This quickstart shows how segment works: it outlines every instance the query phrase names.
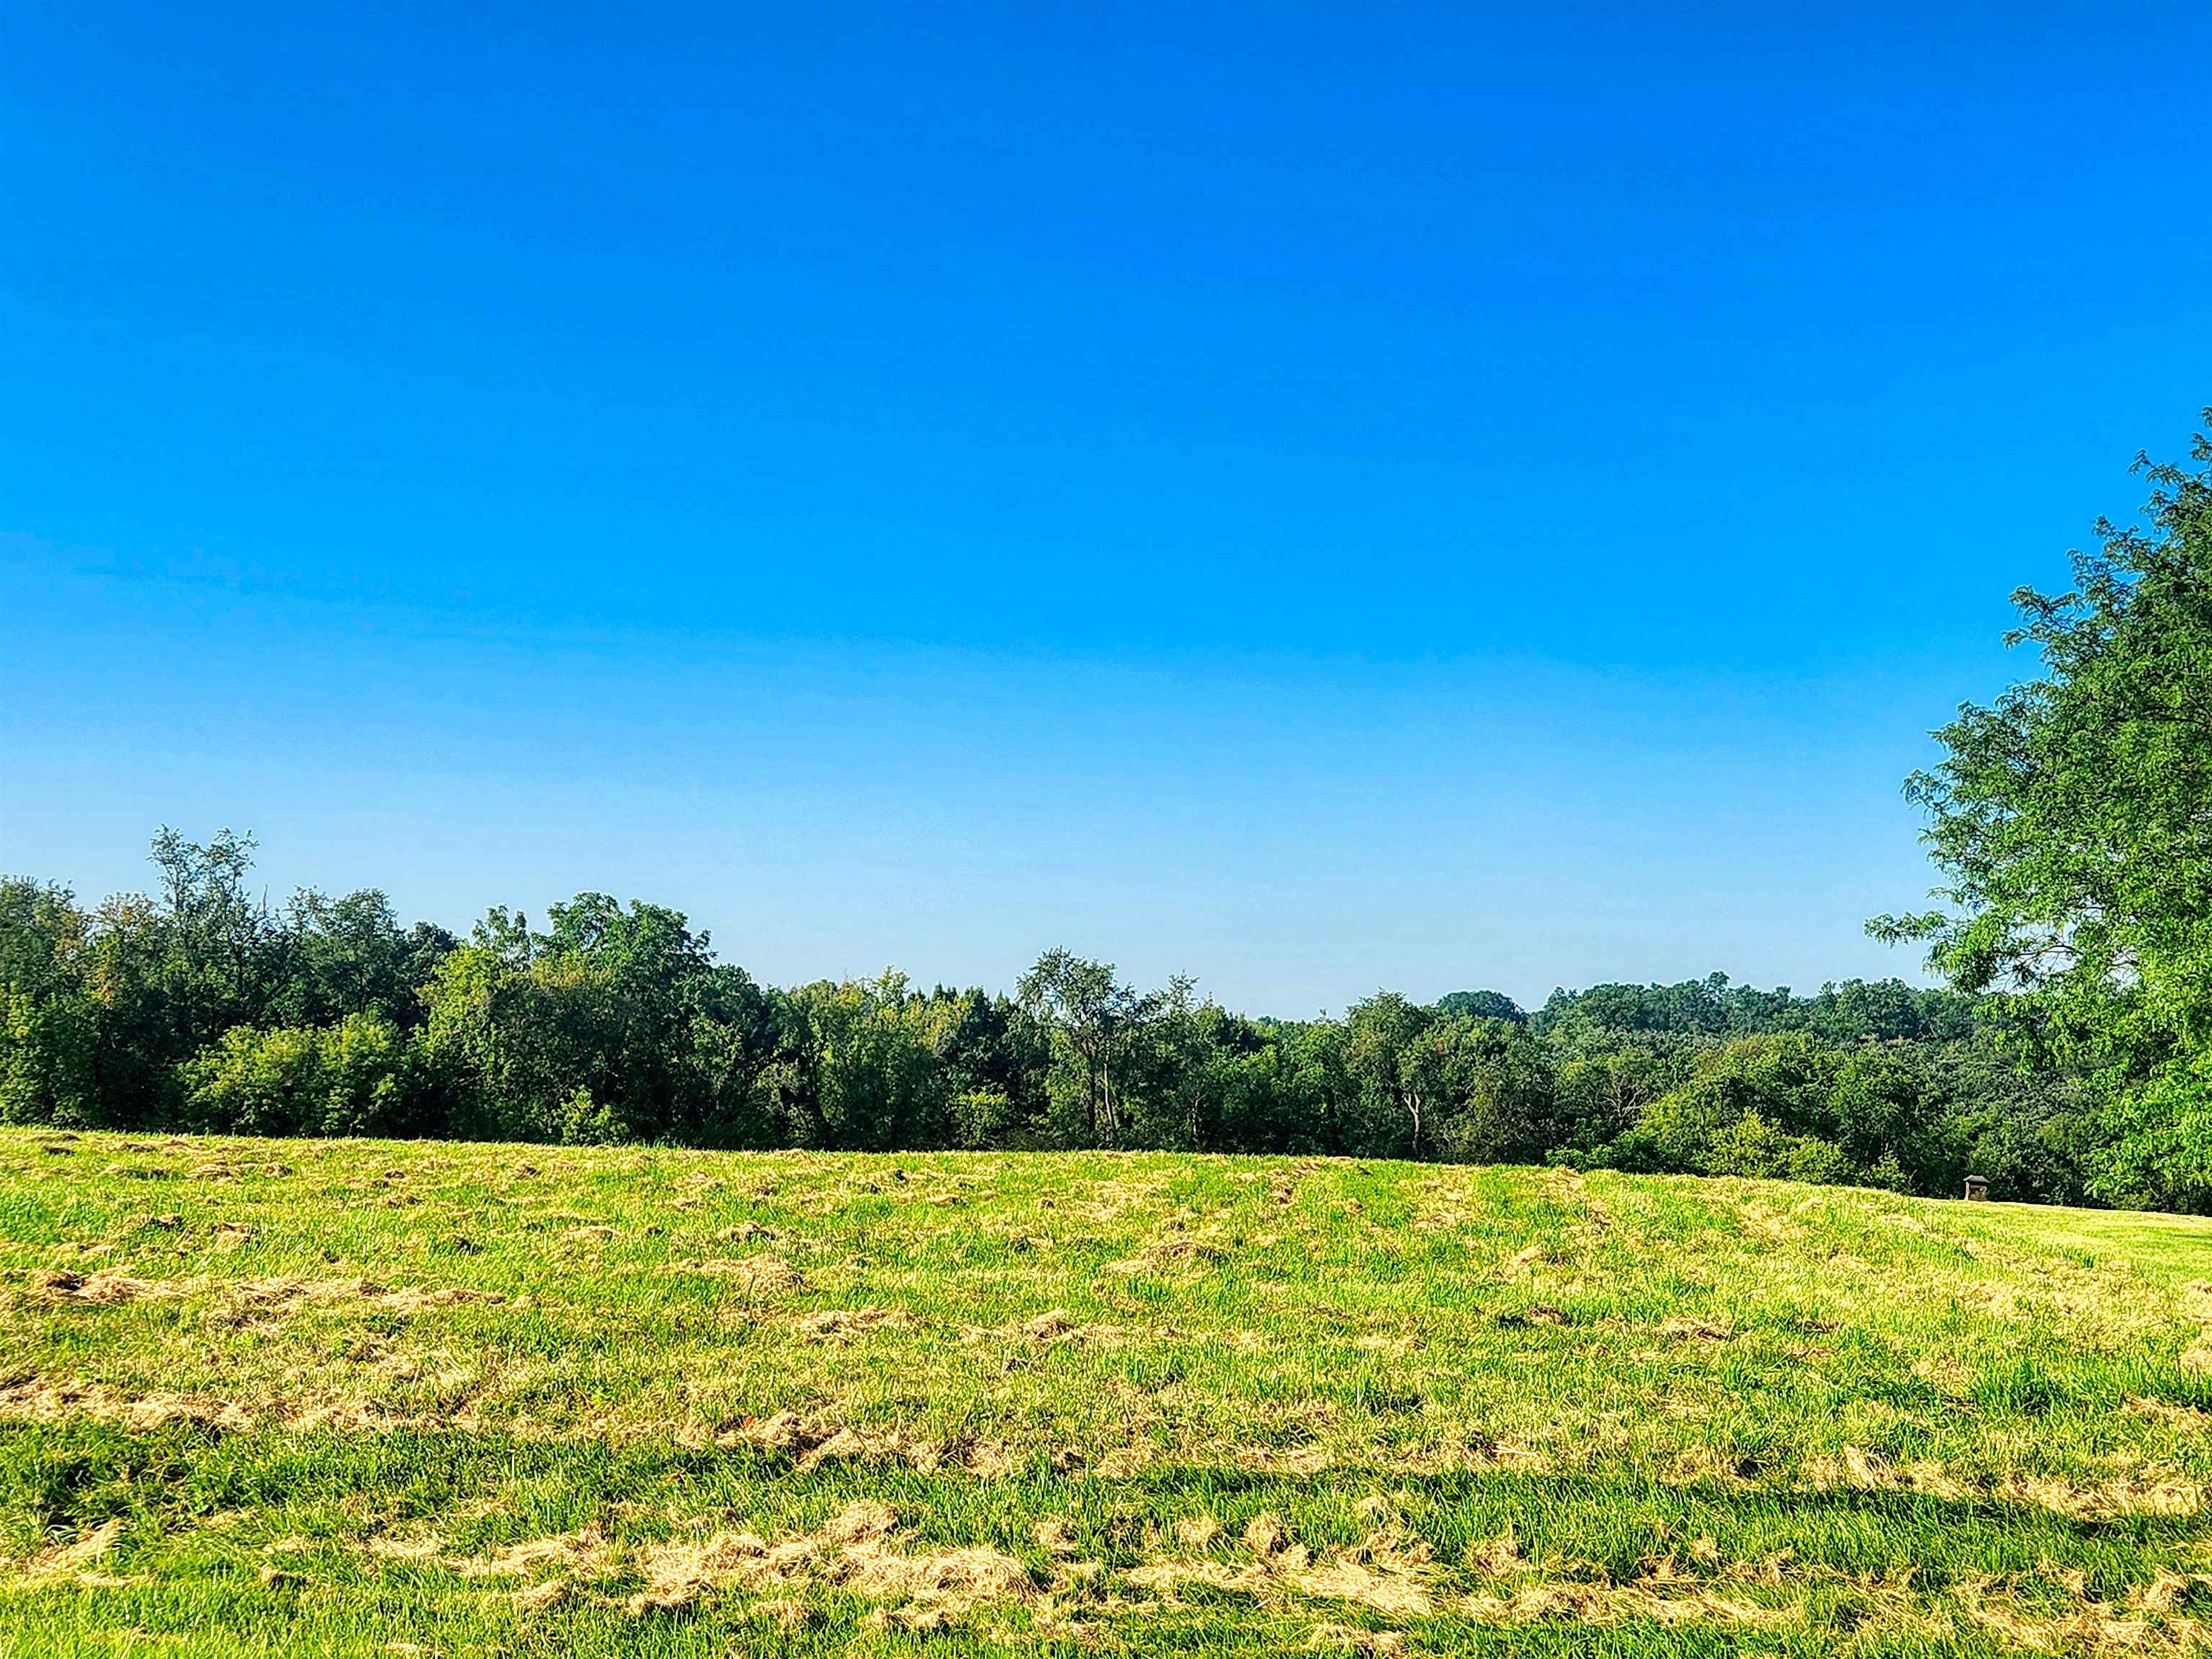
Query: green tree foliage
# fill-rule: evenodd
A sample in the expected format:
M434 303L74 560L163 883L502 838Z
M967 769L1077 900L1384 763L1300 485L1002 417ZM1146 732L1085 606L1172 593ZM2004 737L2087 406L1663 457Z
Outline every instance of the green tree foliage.
M1970 1167L2008 1197L2080 1199L2102 1126L2078 1075L2052 1067L2026 1074L1998 1044L2000 999L1851 981L1805 998L1707 980L1557 993L1533 1016L1494 993L1456 993L1430 1006L1382 991L1334 1019L1255 1020L1220 1006L1186 977L1150 994L1121 982L1110 964L1049 951L1008 995L915 985L901 974L776 989L722 962L679 911L590 892L547 909L544 926L495 906L461 940L425 924L403 929L382 894L300 894L274 910L252 896L246 840L224 835L202 847L166 832L156 848L157 890L82 909L66 890L26 879L0 882L0 1115L17 1121L183 1127L274 1134L447 1135L510 1140L831 1148L1110 1146L1601 1164L1863 1182L1949 1192Z
M0 878L0 1122L48 1121L76 1127L100 1121L96 1057L97 1013L81 990L89 941L89 920L76 908L71 894L63 889L21 878Z
M2188 465L2137 464L2151 484L2143 525L2098 524L2099 550L2074 556L2075 586L2055 596L2023 587L2014 597L2022 619L2010 641L2034 647L2042 672L1984 707L1967 704L1937 735L1946 752L1939 765L1913 775L1907 791L1929 815L1928 841L1945 878L1940 910L1872 923L1878 934L1929 940L1932 963L1967 994L2002 986L2018 992L2023 1036L2062 1063L2095 1073L2108 1127L2094 1158L2094 1185L2108 1196L2197 1207L2212 1206L2212 439L2198 435Z
M550 908L547 930L533 933L522 915L495 908L477 927L471 942L439 959L422 994L426 1013L420 1035L428 1073L447 1093L452 1121L462 1133L538 1140L675 1139L715 1146L776 1145L794 1073L787 1036L743 971L714 963L706 935L692 933L680 912L636 902L625 908L604 894L586 894Z
M1045 1083L1053 1044L1049 1030L1012 1000L973 989L960 991L939 987L929 999L935 1026L933 1046L945 1073L954 1144L965 1147L1038 1145L1048 1107Z
M808 984L793 994L793 1003L805 1025L806 1063L792 1091L793 1139L799 1144L827 1148L874 1151L948 1144L953 1139L951 1090L936 1042L942 1029L927 999L914 992L902 974L888 972L872 981Z
M1433 1005L1437 1012L1447 1016L1468 1016L1522 1023L1528 1018L1526 1012L1510 997L1493 990L1464 990L1447 994Z
M1889 1175L1896 1165L1892 1147L1875 1142L1865 1147L1873 1155L1853 1161L1843 1146L1847 1101L1860 1103L1862 1117L1870 1115L1863 1099L1880 1084L1853 1072L1854 1085L1846 1091L1842 1076L1860 1060L1797 1031L1738 1039L1709 1054L1684 1084L1663 1095L1643 1114L1623 1150L1630 1158L1662 1168L1687 1169L1705 1174L1836 1180L1850 1169Z
M1438 1122L1438 1145L1445 1156L1474 1162L1538 1162L1560 1140L1556 1122L1556 1069L1553 1055L1518 1020L1462 1015L1435 1024L1425 1033L1421 1048L1435 1057L1430 1064L1435 1080L1433 1097L1443 1103Z
M270 1018L300 1024L324 1024L350 1012L371 1012L400 1030L411 1030L421 1023L424 1010L417 991L457 942L449 933L426 923L402 931L385 894L369 890L332 899L312 889L295 895L283 914L280 949L288 957L265 1012Z
M398 1032L376 1013L354 1012L323 1027L234 1028L185 1064L185 1121L195 1127L258 1134L388 1135L406 1133L417 1126L409 1121L417 1097L412 1073L417 1057Z
M1346 1014L1343 1060L1348 1078L1356 1091L1352 1134L1359 1142L1386 1147L1395 1155L1419 1158L1433 1147L1433 1119L1442 1084L1440 1056L1435 1044L1421 1041L1438 1016L1396 992L1381 992L1352 1006Z
M1640 1046L1614 1048L1601 1052L1584 1052L1583 1045L1556 1042L1551 1047L1555 1057L1553 1109L1558 1134L1557 1147L1591 1157L1635 1127L1655 1101L1680 1078L1680 1059ZM1580 1035L1586 1044L1590 1035L1586 1028Z
M1085 959L1058 948L1048 951L1019 981L1017 991L1021 1005L1054 1032L1054 1060L1048 1096L1066 1121L1079 1109L1087 1144L1121 1145L1132 1057L1140 1050L1144 1026L1157 1010L1158 1002L1117 981L1113 965Z

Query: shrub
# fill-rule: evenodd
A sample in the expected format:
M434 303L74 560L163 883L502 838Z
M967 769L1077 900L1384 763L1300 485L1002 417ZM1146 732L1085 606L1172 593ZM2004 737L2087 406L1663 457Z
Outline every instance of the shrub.
M214 1131L264 1134L307 1133L355 1135L389 1133L404 1127L412 1071L410 1048L392 1027L373 1016L356 1014L328 1027L233 1028L186 1063L187 1111L196 1126Z

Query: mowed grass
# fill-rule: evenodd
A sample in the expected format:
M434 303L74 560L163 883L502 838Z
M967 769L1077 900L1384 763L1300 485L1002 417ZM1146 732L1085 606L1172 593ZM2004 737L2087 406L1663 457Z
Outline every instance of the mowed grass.
M2174 1218L1944 1203L1786 1184L1311 1160L1096 1155L874 1157L131 1137L0 1131L0 1654L358 1655L984 1652L2184 1653L2212 1640L2212 1225Z

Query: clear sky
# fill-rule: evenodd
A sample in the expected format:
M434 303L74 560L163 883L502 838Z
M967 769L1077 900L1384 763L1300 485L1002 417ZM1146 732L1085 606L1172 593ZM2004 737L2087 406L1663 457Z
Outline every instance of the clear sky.
M2025 669L1998 645L2016 583L2057 584L2095 514L2133 510L2136 449L2178 454L2212 392L2212 218L2203 210L2212 11L2199 6L125 6L21 0L0 11L0 869L64 878L87 896L142 883L155 826L255 831L270 887L384 885L404 914L447 921L594 888L678 904L731 957L776 981L878 970L1004 987L1042 946L1066 943L1152 983L1181 969L1233 1006L1303 1014L1390 984L1418 995L1704 974L1796 985L1916 966L1860 936L1866 915L1917 904L1930 880L1898 786L1951 707Z

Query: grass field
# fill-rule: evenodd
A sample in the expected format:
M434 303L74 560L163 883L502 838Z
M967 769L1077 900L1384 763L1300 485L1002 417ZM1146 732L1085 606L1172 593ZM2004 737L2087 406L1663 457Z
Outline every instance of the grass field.
M1139 1155L865 1157L119 1137L4 1131L0 1146L0 1654L704 1654L910 1651L1832 1653L2186 1652L2212 1642L2212 1226L2182 1218L1911 1200L1856 1190L1540 1170Z

